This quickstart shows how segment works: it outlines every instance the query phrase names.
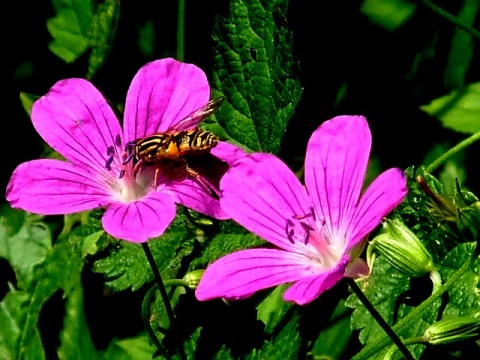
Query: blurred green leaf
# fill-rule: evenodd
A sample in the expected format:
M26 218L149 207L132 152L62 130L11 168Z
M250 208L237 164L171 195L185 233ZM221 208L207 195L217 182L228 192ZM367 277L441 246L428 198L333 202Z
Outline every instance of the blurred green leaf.
M446 95L433 100L429 103L420 107L423 111L440 120L444 127L448 128L461 133L473 134L480 131L480 82L467 85L463 90L453 91Z
M455 27L455 32L452 41L444 76L444 81L446 89L461 89L465 84L465 76L470 66L473 55L474 45L474 41L473 37L462 29ZM460 11L456 14L457 20L467 26L474 26L480 4L480 0L464 0Z
M104 2L99 5L91 24L91 29L89 42L92 48L89 60L87 75L88 80L92 78L105 61L111 50L116 33L120 14L120 1L116 0L104 0Z
M139 49L143 56L147 58L151 58L154 53L156 41L155 29L154 22L150 20L146 22L144 26L139 27L139 34L138 45Z
M54 8L56 16L47 20L47 27L53 38L49 45L49 49L56 55L68 63L72 63L81 55L86 51L90 44L89 41L91 34L91 30L93 15L93 2L90 0L52 0L52 4Z
M6 259L14 269L19 288L26 290L37 280L37 265L44 261L51 247L52 240L50 230L38 215L29 214L21 211L11 209L5 204L0 205L0 256Z
M24 108L28 115L30 115L33 104L39 97L34 95L22 92L20 94L20 100L22 104L23 108Z
M214 116L220 126L224 128L224 132L218 131L228 140L233 139L250 150L276 153L279 149L287 124L293 114L302 92L299 80L299 65L293 58L293 51L292 47L293 37L285 17L288 1L284 0L269 1L263 0L232 0L230 4L230 12L227 18L217 18L213 30L215 56L214 60L213 87L228 98ZM206 128L217 133L218 128L210 128L207 121Z
M352 331L350 325L350 317L349 315L351 310L346 307L344 301L340 301L336 308L331 316L331 320L324 330L320 334L315 343L310 354L315 358L323 358L340 359L342 356L349 343Z
M152 356L156 349L151 343L147 335L143 334L138 334L140 335L123 339L114 339L109 345L107 349L104 353L104 359L113 360L137 360L152 359Z
M2 324L2 328L0 332L0 352L4 359L15 359L19 358L20 350L20 340L24 330L23 325L26 321L28 307L31 300L30 294L22 291L11 290L0 303L0 324ZM44 359L45 357L39 334L37 329L31 329L29 347L25 350L23 359Z
M414 13L417 5L415 3L403 0L364 0L361 6L361 12L368 17L371 22L389 31L393 31L397 29L410 19Z
M92 341L86 320L84 310L84 301L83 290L80 275L79 273L78 282L72 287L66 300L65 309L64 325L60 333L60 339L61 343L57 351L59 360L72 360L95 359L99 358L97 351Z
M70 290L80 285L83 264L79 251L71 244L67 238L63 240L59 239L53 248L49 249L45 256L43 248L39 253L37 246L30 244L28 239L19 238L18 244L22 249L24 258L34 262L33 258L44 259L36 267L32 267L31 279L28 289L23 289L27 295L12 289L2 302L0 310L0 318L11 318L9 326L3 326L8 322L2 322L2 337L7 339L10 343L7 348L14 349L15 353L11 358L34 359L43 359L44 355L38 327L39 316L44 304L58 291L63 291L65 298L68 298ZM25 220L20 229L20 233L27 229L31 219L30 215L25 215ZM8 301L16 302L21 301L21 307L18 303L18 309L13 314ZM39 240L45 231L43 225L35 231L35 235L40 230ZM7 232L11 241L17 233ZM17 264L13 263L13 269L18 273ZM22 266L30 265L26 262Z

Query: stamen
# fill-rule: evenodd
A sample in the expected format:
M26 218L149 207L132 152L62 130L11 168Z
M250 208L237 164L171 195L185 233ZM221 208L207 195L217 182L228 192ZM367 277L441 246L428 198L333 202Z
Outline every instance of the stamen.
M119 179L122 179L123 178L125 174L125 170L123 168L120 172L119 177Z
M122 164L125 165L127 164L133 159L134 155L133 153L132 153L128 155L125 159Z
M294 230L292 229L287 233L287 237L289 241L293 244L294 244L294 238L293 240Z
M134 141L129 141L131 142L127 142L125 146L125 151L129 151L136 146L136 142Z
M111 169L111 165L114 159L113 155L110 155L108 159L107 158L105 166L108 171L112 170Z
M307 245L309 241L309 234L310 230L309 229L305 231L304 236L304 244Z
M107 155L110 156L114 154L115 153L114 148L113 146L109 146L107 149Z
M119 147L121 146L121 138L119 134L117 134L115 140L115 142L118 148Z
M302 227L304 231L312 231L313 229L310 225L303 222L299 222Z

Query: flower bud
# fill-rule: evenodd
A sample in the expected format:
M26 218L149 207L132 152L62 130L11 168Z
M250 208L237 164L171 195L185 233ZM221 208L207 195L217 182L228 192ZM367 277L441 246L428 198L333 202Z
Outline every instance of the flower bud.
M370 244L376 252L381 255L394 267L398 270L411 276L419 277L431 273L435 270L432 257L423 244L413 232L401 222L397 220L392 220L386 219L383 225L384 232L373 239Z
M204 269L200 269L198 270L194 270L189 272L185 275L183 279L186 283L186 284L190 289L195 290L197 287L200 281L205 270Z
M445 344L472 339L480 339L480 319L472 316L463 316L465 317L460 317L441 320L433 324L426 329L423 336L425 341L432 345Z

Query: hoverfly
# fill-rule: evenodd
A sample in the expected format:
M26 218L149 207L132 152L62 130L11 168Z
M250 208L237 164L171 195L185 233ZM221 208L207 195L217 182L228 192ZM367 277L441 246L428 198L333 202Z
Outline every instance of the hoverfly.
M219 138L211 132L195 127L194 129L169 132L160 132L137 139L127 145L130 151L130 154L125 163L133 159L134 165L133 171L136 175L142 166L155 166L154 186L156 189L157 183L157 178L160 171L164 172L169 177L189 176L201 185L216 196L211 186L194 167L205 157L208 157L210 150L218 144ZM225 99L225 97L220 97L210 101L203 107L197 110L179 122L176 126L177 129L187 129L213 113L219 108Z

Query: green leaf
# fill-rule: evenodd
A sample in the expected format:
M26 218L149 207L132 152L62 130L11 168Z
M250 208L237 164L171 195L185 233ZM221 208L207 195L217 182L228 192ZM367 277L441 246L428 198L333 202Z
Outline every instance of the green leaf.
M472 134L476 133L480 131L480 82L468 84L463 90L456 90L451 92L447 95L435 99L429 103L420 107L424 111L430 115L440 120L444 127L461 133Z
M284 317L289 309L293 306L293 303L287 302L283 299L283 294L285 290L289 285L285 284L276 287L257 307L258 312L257 317L260 320L265 324L265 331L267 334L271 334L275 328L280 322Z
M50 230L45 223L41 222L41 217L21 211L11 209L5 204L1 204L0 209L0 256L6 259L10 264L15 272L19 288L27 290L37 278L37 265L44 261L51 247L52 240Z
M285 13L288 1L284 0L269 1L253 0L235 0L230 2L230 12L227 18L216 18L213 34L214 42L214 62L213 87L228 98L214 116L227 135L227 140L233 139L250 150L276 153L279 149L287 124L293 114L302 92L299 80L299 65L293 58L292 35L286 24Z
M104 359L113 360L138 360L151 359L156 349L150 342L148 336L142 333L136 336L128 338L122 339L114 339L109 345L107 349L104 353Z
M148 20L144 26L138 28L139 33L138 46L141 53L145 58L150 58L154 55L156 41L155 30L154 22L152 20Z
M90 80L104 63L111 50L113 42L116 32L119 20L120 10L120 2L117 0L106 0L101 4L99 5L91 24L90 42L92 49L89 59L89 64L87 74L87 78Z
M480 311L480 293L478 289L480 285L479 271L480 261L478 257L471 267L462 277L460 281L456 282L449 292L449 300L442 315L445 318L457 316L476 316ZM463 263L468 260L475 248L475 243L464 243L459 245L450 252L441 263L440 271L443 278L448 279L454 271L458 270Z
M371 277L368 280L364 294L389 325L393 325L394 316L400 319L410 312L412 307L406 304L401 300L405 298L406 291L410 289L409 278L395 269L380 256L375 261ZM353 330L360 330L359 339L362 344L368 344L377 340L377 338L385 335L384 331L355 295L351 295L346 302L346 306L350 307L355 309L351 317L351 325ZM436 318L438 310L440 307L441 302L439 298L433 306L419 318L415 319L400 335L405 338L421 336L425 330ZM377 353L373 359L383 359L388 348L384 348L383 351ZM420 355L423 350L422 347L413 347L414 351L416 355ZM413 288L412 291L419 293L420 289Z
M27 313L26 309L29 307L30 297L28 293L21 291L11 290L0 303L0 324L2 324L2 329L0 332L0 354L6 359L17 359L20 352L20 340L23 330L23 325L26 321ZM30 341L30 347L26 350L34 355L29 357L34 360L36 355L38 359L44 359L44 354L41 342L40 337L36 329L31 337L35 336L35 341ZM26 355L24 359L29 358Z
M114 290L119 291L130 288L135 291L142 287L146 283L153 280L152 270L141 245L132 243L125 241L115 240L116 247L94 263L93 271L104 274L107 280L106 284ZM195 236L193 230L185 218L181 216L177 217L164 234L158 238L149 240L148 244L164 280L176 277L181 267L181 262L184 257L190 255L193 248L193 243Z
M81 55L86 51L89 46L90 31L93 17L93 2L90 0L52 0L52 4L56 13L56 16L47 20L47 27L53 38L49 45L49 49L56 55L68 63L72 63Z
M48 251L44 261L37 265L33 274L29 288L25 290L25 295L14 290L8 293L0 309L0 319L10 318L8 327L6 322L2 322L2 337L9 340L8 348L16 351L12 358L33 359L44 359L44 354L38 328L39 316L44 304L49 300L52 295L58 291L63 291L65 298L69 297L69 291L80 283L81 273L83 265L79 251L66 239L59 239L53 248ZM35 247L24 246L24 257L28 258L37 252ZM16 312L12 313L9 301L22 303ZM25 224L29 222L30 217L26 216ZM25 228L23 223L19 229ZM22 241L27 245L29 241Z
M465 84L465 76L470 66L473 55L474 45L474 38L469 34L459 27L455 27L455 32L452 41L452 45L448 57L447 65L445 70L444 79L445 87L451 89L457 89L462 88ZM466 26L473 27L477 16L480 3L478 0L464 0L462 6L462 7L456 15L457 20Z
M83 290L80 275L79 273L78 280L71 289L67 298L65 309L66 313L64 319L64 326L60 334L60 339L61 343L58 352L59 360L72 360L95 359L99 357L90 335L84 312L84 301Z
M412 17L416 9L416 4L414 3L403 0L364 0L361 6L361 12L368 17L371 22L389 31L394 31L400 27Z
M266 244L266 242L255 235L250 233L238 234L224 233L220 233L211 240L203 251L202 256L192 261L191 268L195 269L205 267L211 262L234 251L245 249Z
M342 358L342 356L349 343L351 335L350 318L348 314L351 310L346 307L344 301L340 301L334 311L328 324L318 337L312 349L311 354L314 358L322 358L337 359Z
M254 349L245 359L269 359L273 360L278 359L278 360L289 359L298 359L301 345L302 343L302 338L301 334L298 330L299 322L299 317L296 311L294 311L292 316L289 320L278 332L272 339L267 342L259 349Z

